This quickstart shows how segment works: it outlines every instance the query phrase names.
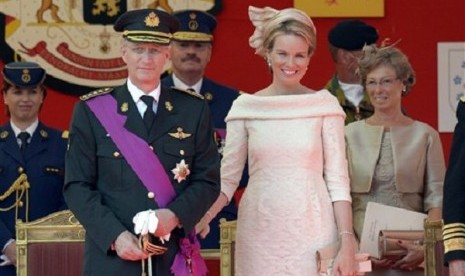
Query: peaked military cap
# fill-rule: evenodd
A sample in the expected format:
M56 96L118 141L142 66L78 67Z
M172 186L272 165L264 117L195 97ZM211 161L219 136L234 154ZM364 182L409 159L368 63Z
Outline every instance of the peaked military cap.
M173 39L179 41L190 41L209 42L213 41L213 36L212 34L216 27L217 23L215 17L204 11L196 10L181 10L172 14L180 21L180 26L179 31L173 34Z
M370 25L369 25L362 21L358 20L346 20L338 23L329 31L328 36L328 40L330 44L338 48L341 48L350 51L361 50L365 44L368 45L375 43L378 39L378 33L377 29Z
M42 68L36 63L32 62L12 62L5 65L3 69L3 77L6 82L14 86L27 88L30 87L36 87L42 84L46 76L46 71Z
M163 11L155 9L141 9L135 10L128 11L121 15L116 21L114 25L114 30L123 33L123 37L129 41L134 42L142 42L155 43L165 45L169 44L173 33L177 31L179 26L179 23L175 17Z

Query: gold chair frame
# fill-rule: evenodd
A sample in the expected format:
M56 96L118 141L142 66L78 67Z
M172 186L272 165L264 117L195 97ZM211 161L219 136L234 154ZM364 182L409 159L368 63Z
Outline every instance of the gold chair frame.
M221 276L234 276L234 253L235 247L237 220L232 221L228 221L224 218L220 220L220 270Z
M28 246L33 244L68 243L81 243L84 247L85 235L85 230L70 210L65 210L59 212L53 213L47 216L31 222L26 223L19 220L16 225L17 266L17 276L28 276ZM201 255L207 260L220 261L220 250L216 249L201 249Z
M444 276L448 275L448 271L444 266L444 261L443 254L444 256L443 237L442 233L443 221L439 220L432 221L428 219L424 219L424 229L425 259L425 263L424 276Z
M56 245L60 243L67 244L82 243L82 249L84 245L85 235L85 230L75 217L70 210L63 210L49 215L31 222L23 222L19 220L16 225L16 236L17 258L17 276L27 276L28 275L28 247L37 244L54 244Z

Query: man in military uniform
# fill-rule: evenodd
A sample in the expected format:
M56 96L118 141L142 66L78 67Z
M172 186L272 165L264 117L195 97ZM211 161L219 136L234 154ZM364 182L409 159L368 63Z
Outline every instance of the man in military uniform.
M445 252L445 261L449 266L449 276L455 276L464 275L465 271L465 96L459 101L456 113L458 122L455 128L448 167L446 173L444 185L443 218L444 222L443 233Z
M348 20L337 23L329 32L328 37L330 53L334 62L336 71L332 79L325 86L332 94L336 96L346 115L345 123L347 124L351 122L367 118L373 114L373 108L369 102L369 98L362 86L356 70L358 67L358 60L361 56L363 46L375 43L378 39L378 33L375 28L359 20Z
M1 276L16 275L15 269L16 259L15 226L16 220L31 221L45 216L57 211L67 209L62 192L64 181L64 163L67 140L67 133L47 127L38 119L38 115L46 96L46 91L43 85L46 73L38 64L30 62L13 62L5 65L3 69L3 84L2 93L9 122L5 125L0 127L0 247L1 251L0 272Z
M213 120L213 124L216 131L217 142L221 153L224 144L225 132L226 127L225 118L229 111L234 100L240 95L239 91L223 85L204 77L205 70L207 65L210 60L212 52L213 32L216 28L217 22L215 18L206 12L197 10L184 10L172 14L180 21L180 28L173 36L171 48L172 73L161 80L163 84L169 86L174 86L179 88L192 90L204 96L208 102ZM210 224L210 232L206 238L201 240L202 248L210 249L219 248L219 219L224 218L228 220L233 220L237 219L237 207L233 201L214 218ZM247 181L247 171L245 171L239 189L243 189L246 185Z
M191 234L195 225L218 197L220 189L219 178L219 156L213 136L212 122L207 103L202 96L188 91L165 87L160 82L160 75L170 56L169 43L179 24L176 18L162 11L154 9L142 9L125 12L117 20L113 28L123 36L121 51L128 70L128 79L124 85L95 91L81 97L75 108L71 124L69 146L66 158L67 169L64 190L65 198L70 208L86 230L86 249L84 259L84 275L142 275L171 275L180 270L186 272L194 269L193 275L204 275L196 271L201 265L199 248Z

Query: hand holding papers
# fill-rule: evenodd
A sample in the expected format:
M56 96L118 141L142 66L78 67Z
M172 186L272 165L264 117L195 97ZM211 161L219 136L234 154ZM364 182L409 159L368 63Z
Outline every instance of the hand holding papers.
M369 253L371 257L381 258L382 251L379 245L379 235L381 230L408 230L423 231L423 225L426 214L421 213L384 205L372 202L368 202L360 243L360 251Z

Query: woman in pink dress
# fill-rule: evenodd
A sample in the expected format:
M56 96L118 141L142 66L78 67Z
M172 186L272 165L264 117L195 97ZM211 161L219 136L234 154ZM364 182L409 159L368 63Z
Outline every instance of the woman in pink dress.
M292 8L279 11L268 7L263 9L249 7L249 16L256 29L250 40L251 47L266 60L273 78L271 85L251 95L246 94L239 97L234 103L227 117L227 138L221 170L222 193L214 205L197 227L199 233L204 236L208 231L207 223L224 206L230 201L239 183L244 165L248 159L250 180L239 205L235 254L235 275L318 275L316 260L316 251L340 239L341 247L335 261L334 275L355 275L355 263L354 256L356 245L353 235L351 201L344 138L344 113L335 97L326 90L315 91L301 84L316 44L316 30L310 18L302 11Z

